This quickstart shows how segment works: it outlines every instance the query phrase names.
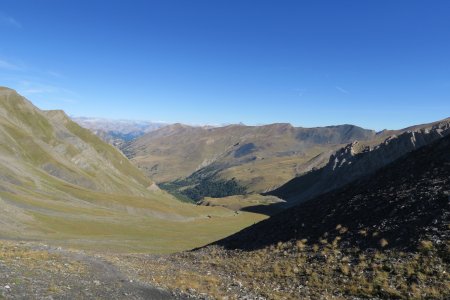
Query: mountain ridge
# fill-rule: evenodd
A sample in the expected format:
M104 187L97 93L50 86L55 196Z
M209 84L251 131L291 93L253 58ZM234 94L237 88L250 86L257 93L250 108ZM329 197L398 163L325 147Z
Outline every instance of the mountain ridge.
M445 247L445 242L450 239L450 231L447 225L450 217L449 197L450 169L450 134L404 155L373 173L353 181L348 184L287 209L272 217L215 243L227 248L252 250L282 242L305 239L312 244L324 237L332 239L345 232L346 236L340 241L350 247L357 246L361 248L380 248L380 239L385 239L386 243L382 247L405 249L416 249L420 240L430 240L438 247Z
M128 142L141 136L148 132L161 128L167 125L167 123L161 122L144 121L119 119L117 120L101 118L83 117L72 117L70 118L81 126L90 130L103 140L115 146L120 149L122 147Z
M320 194L342 186L360 177L371 173L384 166L405 154L428 144L444 136L450 134L450 118L431 123L412 126L401 130L386 132L377 136L374 140L365 142L357 141L351 143L340 149L330 156L328 163L320 169L317 169L293 179L277 189L267 193L281 198L293 204L311 199Z
M234 124L222 127L196 127L180 124L173 124L147 134L129 143L123 150L126 155L151 178L158 183L176 182L184 187L176 187L180 190L204 183L209 185L233 180L248 192L261 192L269 190L286 182L298 174L322 165L330 150L336 150L346 143L355 139L366 140L375 136L375 131L365 129L352 125L345 125L309 128L295 127L287 123L277 123L259 126L249 126L238 124Z

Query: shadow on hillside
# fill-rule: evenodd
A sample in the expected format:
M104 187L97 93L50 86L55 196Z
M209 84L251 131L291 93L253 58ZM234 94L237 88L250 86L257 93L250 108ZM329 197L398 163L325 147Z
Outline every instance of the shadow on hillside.
M288 207L286 202L278 202L280 203L276 203L265 205L258 205L241 208L241 211L249 212L267 215L268 216L272 216L284 210Z
M423 249L422 242L431 243L433 248L448 257L447 244L440 242L448 240L449 234L448 222L450 214L449 196L450 176L450 135L407 154L373 173L352 182L344 186L292 207L214 243L227 249L237 249L248 251L259 249L282 242L295 241L305 239L311 246L318 243L338 246L344 249L357 248L361 250L374 249L397 249L403 251L415 251ZM246 208L258 212L259 206ZM270 206L261 209L274 212Z

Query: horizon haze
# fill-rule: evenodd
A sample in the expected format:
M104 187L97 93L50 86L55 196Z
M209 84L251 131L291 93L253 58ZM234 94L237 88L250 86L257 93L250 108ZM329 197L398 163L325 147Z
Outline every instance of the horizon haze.
M0 32L4 42L0 48L0 81L30 99L41 109L62 109L70 115L99 117L111 119L156 120L169 123L212 124L244 123L251 125L288 122L295 126L311 127L341 124L351 124L376 130L404 128L413 124L430 122L448 117L450 86L450 41L445 38L450 32L450 3L441 0L426 4L421 1L379 1L375 3L314 1L313 3L290 1L277 5L270 1L185 2L181 1L133 1L133 5L125 5L120 1L28 1L5 1L0 10Z

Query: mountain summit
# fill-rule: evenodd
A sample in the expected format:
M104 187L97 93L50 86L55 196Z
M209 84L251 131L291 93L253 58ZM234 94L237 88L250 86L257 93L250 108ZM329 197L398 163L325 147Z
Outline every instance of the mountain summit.
M31 183L36 186L44 184L40 175L55 177L59 180L95 191L113 193L137 195L141 196L146 194L146 188L153 183L138 170L115 148L104 143L88 130L80 127L74 122L62 111L42 111L33 106L30 102L12 90L5 88L0 88L0 134L2 142L0 160L2 173L13 181L25 185Z

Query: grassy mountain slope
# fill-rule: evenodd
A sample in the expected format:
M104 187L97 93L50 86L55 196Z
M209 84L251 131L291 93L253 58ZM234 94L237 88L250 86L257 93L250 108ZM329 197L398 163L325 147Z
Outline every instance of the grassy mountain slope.
M88 130L71 121L62 111L41 111L14 91L6 88L0 88L0 215L0 236L7 238L23 238L51 240L87 247L112 247L117 250L146 249L151 251L164 252L191 248L208 242L220 236L225 236L264 217L254 214L237 214L224 208L198 207L181 203L165 192L160 190L120 152L112 146L102 141Z
M274 124L262 126L255 126L233 125L215 128L207 127L194 127L178 124L168 126L147 134L131 143L124 151L144 172L157 182L174 181L178 179L188 179L180 184L181 188L192 188L203 181L214 180L230 180L234 178L238 184L248 192L262 192L282 184L295 176L325 163L331 153L343 145L356 139L361 140L371 139L375 136L375 132L350 125L335 126L319 128L296 128L288 124ZM205 196L215 196L209 194Z
M1 135L2 143L1 156L3 168L9 169L8 173L14 173L17 181L32 180L36 186L40 184L38 177L27 177L30 168L35 172L43 172L72 184L78 185L96 191L137 195L143 196L147 193L146 188L153 183L138 170L119 152L113 147L104 143L89 131L82 128L72 121L61 111L52 111L44 112L37 109L32 104L12 90L1 89L0 115Z

